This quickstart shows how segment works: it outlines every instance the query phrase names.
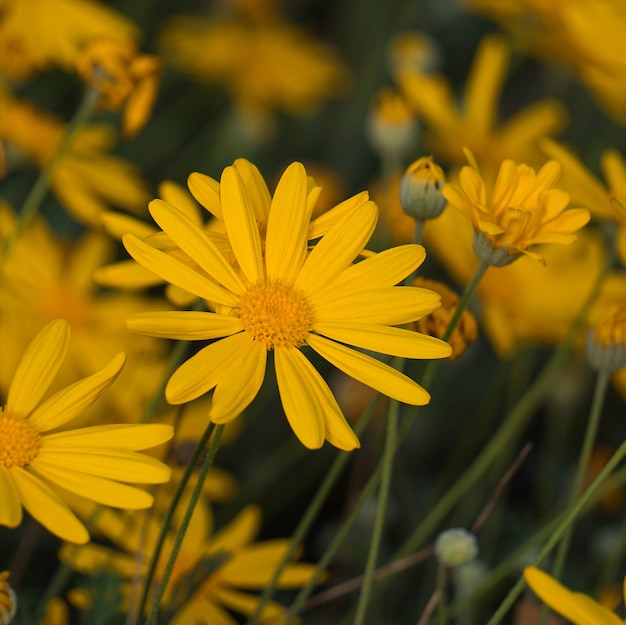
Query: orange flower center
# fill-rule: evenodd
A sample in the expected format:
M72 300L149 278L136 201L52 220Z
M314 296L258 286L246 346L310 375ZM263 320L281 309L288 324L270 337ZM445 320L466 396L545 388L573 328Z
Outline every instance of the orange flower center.
M299 347L304 344L313 324L313 311L303 292L294 289L278 280L259 281L249 288L247 292L240 296L239 307L239 313L244 329L257 340L263 343L269 351L277 347Z
M32 425L22 418L6 411L6 408L0 408L0 466L9 467L16 466L23 467L29 464L38 454L40 447L40 434Z

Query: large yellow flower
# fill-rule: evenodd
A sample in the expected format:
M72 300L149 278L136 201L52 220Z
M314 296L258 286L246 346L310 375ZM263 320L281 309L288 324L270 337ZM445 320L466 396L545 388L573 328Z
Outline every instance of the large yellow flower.
M0 524L16 528L22 521L22 506L39 522L62 539L78 543L87 542L89 537L86 529L63 500L63 492L68 491L102 504L131 509L148 508L153 502L152 495L122 482L151 484L167 482L171 471L159 461L135 451L159 445L172 437L172 427L164 425L115 425L66 430L60 429L97 399L114 381L124 364L125 356L120 352L100 371L63 389L42 401L43 396L63 363L69 342L69 324L60 318L45 326L26 350L16 371L9 389L5 406L0 409Z
M539 172L524 164L517 164L508 158L501 164L495 184L489 187L485 184L472 153L466 151L470 165L462 168L459 177L460 184L447 183L442 191L449 203L462 211L470 220L476 232L475 249L481 258L493 264L505 264L524 254L540 260L541 255L528 249L535 245L550 243L570 244L577 238L573 233L583 227L589 220L589 211L581 208L565 210L569 202L568 194L554 187L560 177L561 167L556 161L548 161Z
M123 241L134 259L165 279L215 304L215 312L180 311L135 315L128 319L129 328L149 335L187 340L218 340L205 347L180 366L167 383L166 396L170 403L182 404L214 389L210 419L216 423L229 422L254 399L264 379L268 352L273 352L279 391L286 416L297 437L309 448L319 448L325 440L346 451L359 445L326 383L299 348L307 345L347 374L402 402L423 406L431 396L411 379L386 364L349 346L407 358L440 358L450 355L450 347L442 341L403 329L390 327L419 319L439 306L439 295L422 288L394 286L419 266L426 255L420 245L408 245L388 250L352 265L375 229L378 213L376 205L369 201L354 204L308 253L310 215L314 204L307 200L307 177L303 165L295 162L285 170L269 206L265 234L262 239L254 207L237 167L225 168L218 188L223 219L238 269L222 255L203 230L176 208L158 199L150 203L151 214L162 229L198 266L193 268L130 234Z
M524 571L524 577L527 583L540 599L556 612L575 625L623 625L624 621L615 613L583 593L572 592L549 575L534 567L527 567ZM626 602L626 577L624 583L624 597Z
M230 610L249 617L255 610L259 599L251 592L265 587L289 546L289 539L277 539L254 543L260 527L261 515L257 506L248 506L228 525L216 533L212 533L212 517L201 501L196 506L162 601L161 616L168 625L235 625L235 619L229 614ZM77 570L91 574L104 571L117 573L122 579L122 592L128 594L131 580L137 577L137 553L143 553L141 573L145 573L159 533L162 519L152 517L145 521L144 515L119 513L105 509L96 519L94 533L99 533L118 548L111 548L94 543L75 549L62 548L61 557ZM293 589L304 585L312 576L314 569L312 564L289 562L278 583L280 589ZM285 609L279 604L270 600L261 614L262 621L284 623ZM157 579L162 575L175 539L175 531L169 531L156 568Z

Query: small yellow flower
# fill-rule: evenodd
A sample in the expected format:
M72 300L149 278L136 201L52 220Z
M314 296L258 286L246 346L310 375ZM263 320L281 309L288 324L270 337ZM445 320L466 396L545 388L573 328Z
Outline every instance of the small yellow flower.
M79 53L76 63L77 71L90 87L100 92L99 105L106 110L118 110L124 107L122 131L124 136L133 138L147 122L155 101L158 89L158 79L162 69L162 62L154 56L140 54L133 40L104 37L100 37L89 41Z
M587 360L592 367L598 370L614 373L626 365L626 310L616 306L611 308L603 319L588 331L586 344Z
M100 371L65 388L42 401L43 397L64 361L69 343L69 324L60 318L45 326L25 351L14 375L4 407L0 408L0 525L15 527L22 523L22 506L48 530L65 540L84 544L89 538L87 530L63 500L63 492L68 491L101 504L130 509L148 508L154 499L149 493L123 482L151 484L168 482L170 471L163 463L136 451L156 446L170 439L173 434L172 427L164 425L115 425L63 430L62 426L74 419L89 406L112 384L124 365L125 355L120 352Z
M0 625L7 625L12 621L17 609L17 598L15 593L8 583L9 571L2 571L0 574Z
M272 199L257 186L250 194L238 167L225 168L219 186L219 208L237 267L219 251L211 239L178 209L158 199L149 204L153 218L174 243L196 263L194 268L129 234L123 242L133 258L167 281L213 303L216 312L182 311L134 315L127 322L129 329L148 335L188 340L215 340L176 369L166 386L166 398L173 404L185 403L214 389L210 420L224 424L237 416L255 398L264 378L269 351L273 353L278 386L284 411L295 434L307 448L320 448L325 439L341 449L350 450L360 445L326 383L300 349L306 345L341 370L385 394L411 405L427 404L431 396L409 377L359 350L368 350L409 358L443 358L451 353L448 343L394 326L414 321L438 307L439 296L422 288L395 286L419 266L426 254L420 245L410 245L381 252L353 265L374 231L378 215L377 207L363 196L360 201L347 201L340 219L333 215L333 223L309 254L310 218L313 207L304 166L294 162L282 175ZM208 178L195 174L194 182L206 184ZM267 215L262 234L258 214Z
M590 219L589 211L581 208L565 210L569 202L569 195L554 187L560 177L561 167L556 161L549 161L537 172L526 164L519 164L507 159L502 164L493 188L487 188L472 154L466 150L470 166L463 167L459 176L459 185L449 183L444 187L443 194L451 205L459 209L470 219L475 231L474 248L480 259L500 267L523 255L542 260L541 254L529 250L532 246L549 243L569 244L576 240L575 232L584 226Z
M524 571L524 578L529 586L546 605L575 625L623 625L623 620L616 614L588 596L582 593L572 592L549 575L536 567L526 567ZM624 596L626 600L626 577L624 583Z

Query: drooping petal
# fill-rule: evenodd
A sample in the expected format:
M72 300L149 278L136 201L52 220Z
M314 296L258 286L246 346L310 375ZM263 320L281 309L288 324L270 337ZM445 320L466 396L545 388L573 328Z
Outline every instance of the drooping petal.
M19 492L15 483L11 475L11 470L0 464L0 524L11 528L19 526L22 520L22 507Z
M286 169L279 182L273 197L267 226L266 243L266 266L268 278L282 279L289 283L293 282L302 265L307 252L309 222L311 213L306 205L307 191L307 176L302 163L294 162Z
M27 471L18 467L13 467L12 476L19 491L22 503L31 516L52 533L64 540L74 543L83 544L89 541L89 537L87 530L62 499L46 484L41 480Z
M46 449L56 446L67 447L73 446L77 449L88 447L106 447L124 449L136 451L154 447L170 440L173 435L173 429L170 425L151 423L149 424L125 424L94 426L65 431L46 435L42 441L42 447Z
M38 457L41 461L51 465L108 479L140 484L155 484L168 482L172 471L163 463L148 455L123 449L109 448L95 448L77 449L71 445L62 447L58 444L51 448L43 447L40 451Z
M398 401L413 405L424 405L430 402L430 394L410 378L384 363L364 354L319 336L310 335L307 341L310 346L333 365L351 377Z
M101 370L93 375L78 381L56 393L50 397L33 411L29 418L30 423L37 429L42 432L58 427L72 420L96 400L113 382L120 372L125 362L126 357L124 353L119 353Z
M123 239L124 245L129 253L135 260L166 281L192 293L197 296L211 301L229 306L235 306L237 299L235 295L207 278L191 267L152 247L132 235L126 235Z
M248 342L249 338L244 332L239 333L222 339L203 348L196 354L180 365L178 369L173 373L168 382L165 391L167 401L172 404L182 404L197 398L214 388L219 381L224 363L229 360L233 352L237 350L240 345Z
M220 379L215 387L209 417L214 423L224 423L231 420L242 412L255 398L262 384L265 374L267 358L267 349L259 342L249 337L249 341L242 343L228 362L224 363Z
M22 356L9 388L6 405L8 411L18 415L25 416L29 414L40 400L54 378L63 362L69 346L70 332L69 323L63 319L57 319L47 324L34 338Z
M30 465L30 469L37 474L71 492L101 504L123 509L130 509L135 510L149 508L153 502L153 496L138 488L85 473L67 469L36 457Z
M153 200L149 205L150 212L155 221L186 254L193 260L213 279L234 293L241 294L245 288L244 284L231 265L219 251L211 239L190 219L177 209L160 200Z
M253 211L248 199L244 185L236 168L231 166L224 169L220 183L220 199L223 211L223 219L235 257L244 275L250 283L255 283L264 276L260 235L257 222Z
M377 324L368 324L345 322L325 322L314 324L313 330L317 333L342 343L356 347L381 353L406 358L421 358L425 359L444 358L451 354L451 347L445 341L409 330Z
M127 318L126 323L128 329L134 332L160 338L168 338L180 340L206 340L219 338L232 335L242 330L241 320L237 317L202 311L164 311L162 312L150 312L134 314Z
M275 363L276 375L281 402L290 425L295 434L305 447L312 449L318 449L323 445L325 438L325 431L323 415L324 408L323 404L324 396L320 397L317 391L318 383L317 376L311 373L312 366L300 350L293 348L276 348L275 353Z
M320 240L307 257L295 281L294 288L303 290L309 295L313 294L320 290L344 271L363 249L373 233L378 217L378 208L373 202L368 202L357 210L347 214L342 221L337 224Z

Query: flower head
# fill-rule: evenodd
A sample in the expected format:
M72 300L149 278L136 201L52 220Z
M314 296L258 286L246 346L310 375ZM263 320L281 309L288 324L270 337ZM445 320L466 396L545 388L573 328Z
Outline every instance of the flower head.
M43 396L63 363L69 342L69 324L60 318L45 326L26 350L17 368L7 395L6 405L0 408L0 524L16 528L22 521L22 506L37 520L54 534L70 542L85 543L89 537L86 529L63 500L63 493L67 491L102 504L131 509L149 508L153 499L151 495L124 482L152 484L167 482L171 471L160 462L137 451L161 444L172 437L172 428L164 425L115 425L63 430L64 425L75 418L109 387L123 367L125 356L122 352L100 371L65 388L42 401Z
M524 571L524 579L533 591L549 607L575 625L622 625L623 621L616 614L588 596L581 593L572 592L549 575L536 567L526 567ZM626 600L626 577L624 583L624 596Z
M598 370L614 373L626 365L626 310L616 306L611 308L601 321L588 331L586 346L587 358L590 365Z
M569 202L569 195L554 187L562 170L556 161L549 161L537 172L527 165L506 159L501 166L493 188L487 188L472 154L467 149L466 154L471 166L462 167L459 177L460 184L447 184L442 191L449 203L462 211L470 220L476 233L474 247L480 258L494 265L505 265L523 254L541 260L541 255L528 249L537 244L553 243L570 244L577 238L573 233L583 227L589 220L589 212L583 208L564 210Z
M196 263L191 267L134 236L123 237L126 248L136 260L166 280L212 303L216 312L179 311L130 316L128 327L143 334L189 340L217 340L199 351L176 370L165 387L168 402L180 405L214 389L210 420L223 424L238 415L254 399L264 379L268 353L273 352L277 381L283 407L292 429L305 446L318 449L325 440L342 449L355 449L359 444L325 382L300 349L307 345L339 369L388 396L413 405L429 403L429 394L411 379L377 359L358 351L362 349L409 358L440 358L450 355L450 346L437 339L392 326L412 322L438 307L440 296L423 288L395 286L422 263L425 253L420 245L407 245L377 254L353 265L374 230L378 213L376 205L366 199L350 204L309 253L310 217L314 202L308 199L306 173L301 163L293 163L284 173L271 200L264 194L249 194L237 166L224 169L219 186L220 208L236 267L219 251L211 239L182 212L158 199L149 204L152 216L169 238ZM255 216L262 210L268 219L261 227Z
M442 194L442 190L445 183L445 175L443 171L434 161L432 156L419 158L408 167L401 181L399 192L403 211L418 220L431 219L438 217L447 205L447 201Z

